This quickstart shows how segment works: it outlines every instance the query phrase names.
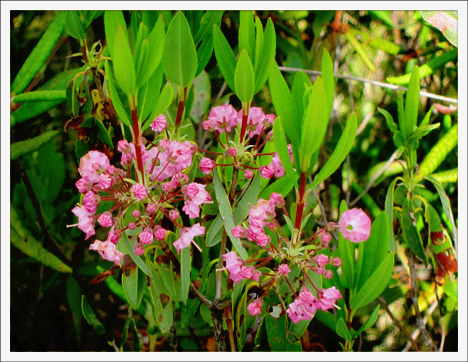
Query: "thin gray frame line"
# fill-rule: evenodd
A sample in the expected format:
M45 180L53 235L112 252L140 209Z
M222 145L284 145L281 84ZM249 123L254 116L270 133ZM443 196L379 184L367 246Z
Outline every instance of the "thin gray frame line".
M337 74L334 74L334 77L343 79L352 80L368 83L385 88L396 90L401 90L406 91L409 89L395 85L367 79ZM420 95L430 98L451 103L459 104L457 99L455 99L446 97L422 91L420 91ZM321 75L322 71L309 70L297 68L283 67L278 67L281 71L294 72L301 71L305 73L317 75Z

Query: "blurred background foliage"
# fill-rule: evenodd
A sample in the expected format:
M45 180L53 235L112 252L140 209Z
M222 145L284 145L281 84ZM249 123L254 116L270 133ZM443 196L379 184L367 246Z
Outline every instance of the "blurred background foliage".
M82 316L80 295L85 294L90 304L99 315L111 337L120 343L127 314L126 304L110 291L106 283L89 283L102 270L109 270L112 264L99 258L98 253L90 253L80 230L65 227L75 221L70 209L80 199L74 184L78 178L75 142L81 136L75 131L63 132L64 125L70 118L71 111L67 102L59 102L55 107L11 128L11 143L35 137L47 131L59 131L41 150L11 161L11 202L22 224L35 240L41 241L45 248L64 261L68 260L73 268L73 277L38 262L15 247L11 247L10 261L11 265L11 351L113 351L106 338L97 334ZM322 49L327 49L333 57L335 74L389 83L389 79L409 74L415 65L422 66L456 48L444 34L424 20L418 11L345 11L342 24L334 23L336 11L255 11L264 25L271 16L277 33L277 49L276 60L279 66L312 70L320 70ZM337 220L339 200L345 199L374 217L384 208L385 196L394 176L401 172L401 165L395 160L362 197L357 198L396 150L392 140L392 134L377 107L384 108L397 118L396 90L348 79L337 79L335 103L323 153L331 154L348 114L355 112L360 123L356 140L349 157L319 191L329 220ZM359 337L355 351L398 351L410 349L408 339L395 324L386 312L387 307L411 334L415 329L415 318L410 296L409 275L404 247L399 247L392 281L379 299L356 313L355 323L364 323L379 301L383 301L377 323ZM420 308L427 321L426 327L434 341L441 341L441 334L446 334L444 351L458 351L458 315L452 299L444 299L437 303L433 269L417 264ZM10 11L10 74L12 81L56 15L58 11ZM27 90L37 90L57 74L83 66L79 57L70 57L80 49L79 42L65 33L60 39L53 53ZM458 81L457 60L456 56L421 78L421 89L427 92L458 99ZM301 341L304 351L335 351L340 349L335 333L314 318ZM457 113L445 114L436 110L431 116L432 123L441 123L440 129L421 139L418 152L419 163L457 121ZM180 350L213 350L214 342L203 316L197 316L200 328L195 332L189 329L185 335L178 335ZM235 51L239 24L239 11L225 11L220 28ZM206 68L211 88L212 104L224 94L223 80L213 54ZM135 349L135 339L140 338L141 350L148 350L149 342L146 323L140 315L134 314L139 338L134 333L127 336L126 349ZM103 19L101 15L93 21L86 34L89 44L105 39ZM457 177L443 183L458 223L458 190ZM274 112L267 85L255 96L253 105L262 107L266 114ZM455 147L435 172L454 170L458 165L458 153ZM419 115L426 114L434 103L451 104L421 96ZM163 334L154 342L156 350L169 350L167 338ZM427 184L425 199L436 201L437 192ZM353 30L354 41L344 34L343 27ZM239 110L240 102L233 96L231 103ZM290 83L294 75L293 71L284 73ZM440 201L432 205L443 215ZM245 351L254 348L253 343L246 343ZM124 12L128 23L133 12ZM440 319L443 315L444 332L440 327ZM318 162L323 165L326 160L324 155ZM417 340L422 336L412 335Z

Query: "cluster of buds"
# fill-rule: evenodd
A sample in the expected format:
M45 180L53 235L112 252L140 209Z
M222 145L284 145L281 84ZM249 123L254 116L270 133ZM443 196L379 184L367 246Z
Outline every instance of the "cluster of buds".
M334 287L326 289L318 289L307 273L314 272L329 280L333 276L332 271L325 268L328 264L337 268L342 264L339 257L330 257L322 252L328 248L331 237L330 233L337 227L345 239L354 242L366 241L370 234L371 221L363 211L358 209L352 209L343 213L338 223L330 223L307 239L298 241L297 235L301 234L296 230L291 230L294 236L288 238L275 218L276 216L275 208L284 208L284 201L281 195L272 192L269 200L259 199L255 205L251 205L248 217L248 226L237 225L231 230L235 237L244 238L256 244L267 251L268 256L261 259L243 261L234 250L223 255L226 261L226 268L229 272L230 278L235 284L244 279L258 281L263 274L271 277L271 281L261 296L249 304L248 310L252 316L261 313L262 300L272 285L281 278L285 279L295 297L294 301L289 305L287 312L292 321L296 323L301 320L312 319L316 310L321 309L325 311L333 308L337 300L342 297L339 291ZM287 276L291 271L292 265L296 265L302 273L303 286L298 295L289 282ZM273 273L262 273L257 269L274 259L280 264ZM276 237L277 243L271 242L271 238L265 231L266 226ZM315 297L306 285L307 280L317 293ZM256 265L245 265L260 262Z

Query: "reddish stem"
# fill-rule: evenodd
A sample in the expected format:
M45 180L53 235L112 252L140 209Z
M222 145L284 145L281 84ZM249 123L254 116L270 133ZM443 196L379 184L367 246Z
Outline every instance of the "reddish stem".
M141 137L140 128L138 123L138 119L137 110L133 108L131 112L132 114L133 130L135 150L136 154L137 162L138 169L141 175L142 179L142 183L144 184L144 179L143 175L144 175L142 158L141 149ZM138 179L138 174L137 176L137 181Z
M184 88L183 93L184 91L184 100L179 100L177 113L175 125L177 131L181 123L182 119L183 112L185 107L185 99L186 99L185 95L187 88Z
M306 182L306 174L305 172L301 172L299 190L299 198L297 201L297 210L295 222L295 227L296 229L300 229L301 222L303 217L304 205L304 198Z
M243 142L245 133L246 131L247 124L248 118L248 113L242 115L242 123L240 139L242 143Z

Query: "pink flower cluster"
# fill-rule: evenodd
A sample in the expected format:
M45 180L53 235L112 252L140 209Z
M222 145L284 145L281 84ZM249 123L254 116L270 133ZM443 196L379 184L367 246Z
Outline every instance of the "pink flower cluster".
M200 216L200 205L208 203L212 203L211 197L209 193L205 189L206 185L203 185L194 182L182 187L182 192L185 197L185 204L182 210L191 218L195 218Z
M226 268L230 274L230 279L236 284L243 279L251 279L255 281L258 281L261 275L261 272L255 270L254 266L245 266L245 262L233 251L229 252L230 253L222 254L226 262Z
M239 225L232 229L233 235L238 238L247 238L247 240L256 242L259 246L264 247L270 242L270 237L265 232L264 228L268 226L272 228L276 227L274 219L276 215L275 210L276 207L282 207L284 204L284 200L280 194L272 193L270 196L270 200L259 199L255 205L250 209L248 219L249 225L248 230Z
M342 297L341 292L334 287L319 290L317 294L318 298L315 297L308 288L304 286L301 290L298 297L296 297L293 303L289 304L287 311L290 318L295 324L302 320L311 320L315 314L316 310L320 309L324 311L331 309L335 306L337 300Z

